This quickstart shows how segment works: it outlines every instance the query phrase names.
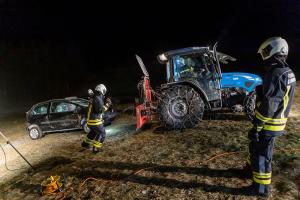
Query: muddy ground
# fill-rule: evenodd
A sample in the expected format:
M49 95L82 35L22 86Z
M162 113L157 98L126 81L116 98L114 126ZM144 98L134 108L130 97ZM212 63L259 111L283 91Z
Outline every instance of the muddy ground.
M150 128L135 134L134 117L129 113L123 113L111 126L107 127L108 137L102 152L95 155L87 151L81 152L80 143L85 134L81 131L51 134L39 140L34 141L29 138L25 130L24 120L23 116L1 119L0 130L8 136L15 145L35 167L34 171L30 170L24 161L0 138L0 143L6 152L8 168L15 171L7 171L4 164L4 156L0 148L0 199L114 199L258 199L255 197L247 196L241 188L251 184L251 180L244 179L238 175L239 170L243 167L247 153L247 132L252 125L243 114L224 113L207 113L205 119L195 128L183 131L174 131L166 132L155 123ZM300 199L299 191L300 187L300 115L300 91L297 91L296 101L287 126L287 134L277 139L273 164L272 193L272 199ZM40 189L40 183L51 175L59 175L63 177L63 191L55 195L47 196L41 196Z

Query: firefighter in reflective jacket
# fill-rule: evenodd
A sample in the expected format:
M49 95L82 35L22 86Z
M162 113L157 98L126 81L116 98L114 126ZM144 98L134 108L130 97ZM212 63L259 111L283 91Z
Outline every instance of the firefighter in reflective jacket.
M289 67L286 61L288 53L288 45L285 39L278 37L274 37L264 41L257 52L261 54L267 72L264 78L262 89L257 95L254 125L248 136L250 140L249 149L249 156L247 160L247 163L252 172L253 183L250 190L256 195L263 196L269 196L270 192L271 176L272 171L271 166L273 151L275 137L284 134L284 131L293 100L296 80L293 72Z
M108 97L105 104L104 101L104 94L105 96L107 90L105 86L102 84L100 84L96 86L96 87L93 94L90 97L87 116L87 124L90 130L90 131L82 143L82 147L87 148L93 148L93 152L95 153L99 152L99 150L102 146L105 139L106 134L103 123L104 123L102 117L105 111L107 111L110 106L111 102L109 98Z

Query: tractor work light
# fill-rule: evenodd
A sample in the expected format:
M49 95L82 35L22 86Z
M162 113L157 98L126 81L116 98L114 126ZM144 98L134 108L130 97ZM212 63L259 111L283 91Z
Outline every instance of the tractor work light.
M106 134L108 134L108 135L112 133L113 132L113 128L107 128L106 130Z
M110 128L106 128L106 130L105 130L107 135L110 136L116 135L122 132L122 129L118 127L108 127Z
M160 61L164 62L168 60L166 56L164 55L166 54L161 54L158 56Z

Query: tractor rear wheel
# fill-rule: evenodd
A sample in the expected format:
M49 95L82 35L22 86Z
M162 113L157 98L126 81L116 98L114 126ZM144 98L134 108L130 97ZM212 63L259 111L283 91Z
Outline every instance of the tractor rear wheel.
M194 127L198 122L202 119L204 111L204 103L199 94L192 88L188 86L180 85L175 85L177 86L172 86L162 92L161 98L159 102L157 111L160 120L163 125L168 129L173 129L177 130Z

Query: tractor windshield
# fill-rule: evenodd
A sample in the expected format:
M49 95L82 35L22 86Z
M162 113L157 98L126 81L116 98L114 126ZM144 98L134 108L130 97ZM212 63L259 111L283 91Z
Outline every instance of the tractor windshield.
M209 77L212 75L213 71L212 63L208 62L211 60L208 56L207 54L201 54L203 55L196 54L188 55L181 55L175 56L173 61L174 69L174 78L176 82L180 79L192 79L204 77Z
M209 100L218 100L220 97L219 90L219 80L217 74L218 74L215 69L215 64L212 55L207 53L197 53L199 54L178 55L173 57L173 70L174 78L173 78L175 82L180 81L188 81L197 82L198 86L202 88L205 92Z

